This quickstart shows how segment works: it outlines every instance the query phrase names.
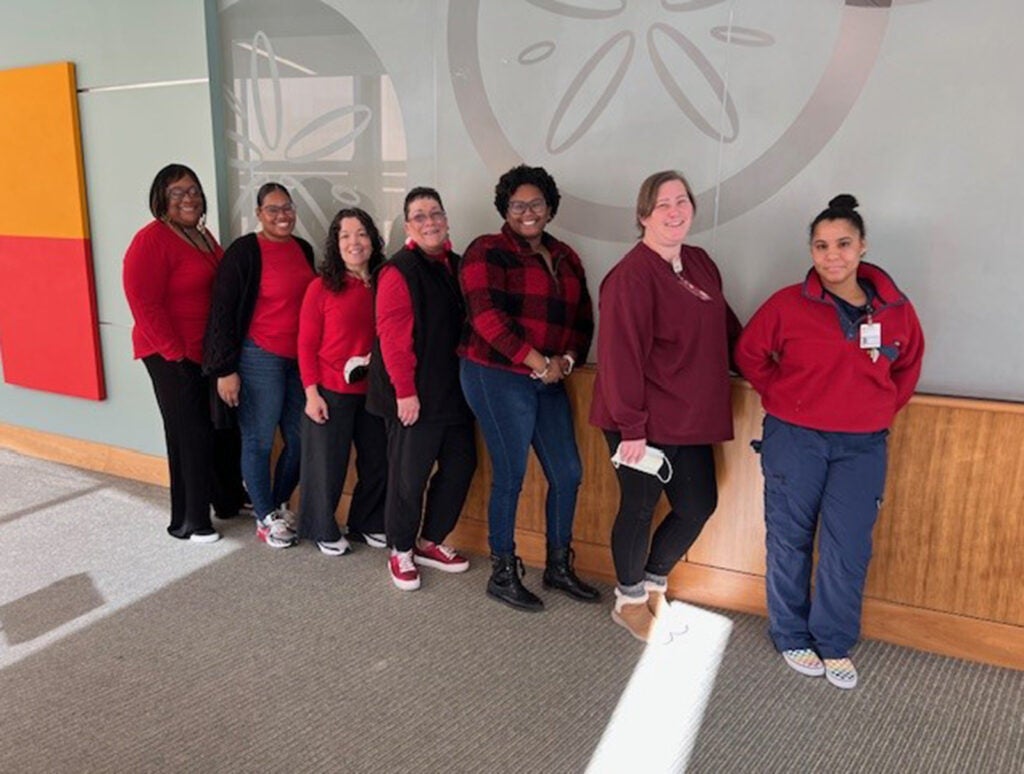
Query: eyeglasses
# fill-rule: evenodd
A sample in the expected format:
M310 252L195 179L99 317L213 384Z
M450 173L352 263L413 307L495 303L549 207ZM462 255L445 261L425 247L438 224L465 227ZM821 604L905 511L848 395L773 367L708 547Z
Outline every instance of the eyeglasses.
M424 226L428 221L441 222L446 219L446 213L442 210L438 210L430 213L419 213L406 219L409 221L419 226Z
M271 205L267 205L260 208L260 209L272 217L276 217L283 214L288 215L295 213L295 208L293 204L286 204L281 206Z
M542 198L538 198L528 202L516 201L509 202L507 210L515 215L523 215L529 208L534 214L541 215L547 210L547 204L546 200Z
M187 196L194 199L203 197L201 191L197 186L193 186L187 189L177 188L171 188L167 189L167 195L170 201L179 202Z

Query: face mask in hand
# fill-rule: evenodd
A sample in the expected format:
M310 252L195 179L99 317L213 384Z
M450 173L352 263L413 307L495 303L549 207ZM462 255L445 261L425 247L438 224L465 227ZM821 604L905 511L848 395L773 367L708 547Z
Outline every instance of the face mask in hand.
M671 464L660 449L646 445L644 456L636 463L625 463L620 457L618 448L611 458L612 463L616 468L623 465L653 476L663 483L668 483L671 479L673 473Z

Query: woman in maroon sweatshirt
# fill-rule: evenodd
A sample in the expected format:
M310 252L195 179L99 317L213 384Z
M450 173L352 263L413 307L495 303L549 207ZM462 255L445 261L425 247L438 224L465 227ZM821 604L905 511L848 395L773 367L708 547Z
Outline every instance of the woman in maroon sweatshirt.
M688 184L681 173L670 170L653 174L642 183L637 200L637 223L642 239L606 276L600 288L600 321L598 341L598 371L590 417L591 423L603 429L611 452L617 452L621 462L616 469L622 497L612 532L612 552L618 582L612 618L640 640L653 641L663 636L654 627L664 610L668 574L697 538L717 504L717 486L712 444L733 438L729 375L729 353L741 327L724 297L719 270L704 250L684 244L696 209ZM667 462L658 477L628 466L660 452ZM650 539L653 509L664 490L672 509Z
M358 479L348 511L347 525L349 537L379 548L385 547L384 508L387 477L386 433L383 419L366 411L367 368L375 334L372 273L383 261L383 241L370 215L358 207L339 210L329 227L321 273L307 288L300 313L298 352L299 368L306 399L302 428L300 537L316 541L321 552L331 557L349 553L349 544L334 518L347 472L350 448L355 441Z

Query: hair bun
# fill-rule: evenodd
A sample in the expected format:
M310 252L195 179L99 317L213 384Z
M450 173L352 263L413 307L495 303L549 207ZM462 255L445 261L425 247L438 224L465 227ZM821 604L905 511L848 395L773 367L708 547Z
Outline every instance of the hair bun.
M831 199L828 204L830 208L841 209L848 209L852 210L857 208L859 204L857 200L852 194L840 194Z

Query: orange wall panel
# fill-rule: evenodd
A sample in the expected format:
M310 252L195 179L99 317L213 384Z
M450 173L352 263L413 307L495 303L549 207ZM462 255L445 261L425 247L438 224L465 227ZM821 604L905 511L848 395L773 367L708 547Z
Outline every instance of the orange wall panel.
M0 71L0 92L3 108L0 124L0 156L7 184L0 187L0 235L89 238L74 68L72 64L64 62L34 67Z
M6 184L0 188L0 348L5 382L24 387L97 400L105 398L80 136L74 70L72 63L57 63L0 72L0 164Z

